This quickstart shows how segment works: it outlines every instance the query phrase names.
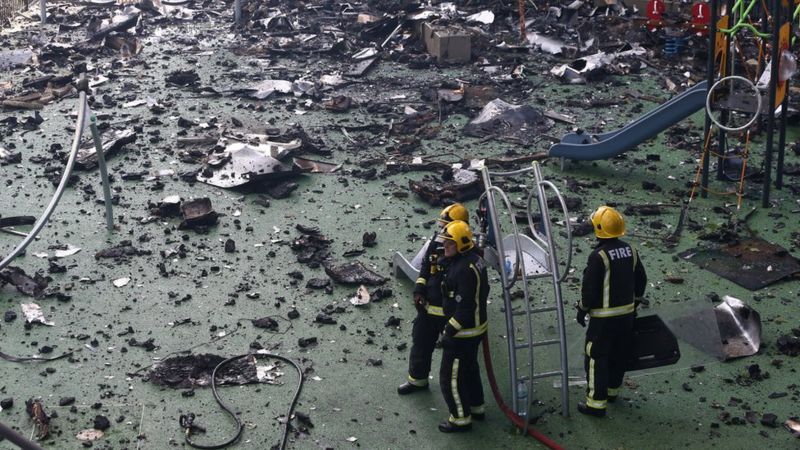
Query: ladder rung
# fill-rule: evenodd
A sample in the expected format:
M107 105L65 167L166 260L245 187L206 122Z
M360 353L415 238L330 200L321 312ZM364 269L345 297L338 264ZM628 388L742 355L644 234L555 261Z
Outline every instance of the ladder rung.
M534 348L535 347L549 345L560 343L560 340L556 339L553 339L549 340L537 341L533 343ZM515 345L516 350L517 349L524 349L528 348L528 343L522 343L524 344L519 344Z
M534 347L540 346L551 345L560 343L560 339L552 339L548 340L545 340L532 343Z
M545 372L537 374L534 374L533 379L538 379L550 377L560 375L562 374L562 371L551 371L549 372Z
M530 310L530 314L534 314L546 312L558 310L556 306L548 306L546 307L534 308ZM514 311L513 310L512 315L517 316L526 315L526 311L525 310L521 310L519 311Z
M543 272L539 273L531 274L526 274L526 278L529 282L536 279L552 276L552 272Z

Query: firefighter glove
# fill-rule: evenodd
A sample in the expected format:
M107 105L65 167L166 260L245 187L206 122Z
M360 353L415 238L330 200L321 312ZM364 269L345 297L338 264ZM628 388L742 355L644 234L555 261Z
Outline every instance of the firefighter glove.
M445 333L440 336L439 342L442 348L451 348L454 346L455 342L455 338Z
M414 296L413 296L415 308L420 312L424 312L425 310L425 303L426 303L425 299L423 295L419 293L414 293Z
M579 305L576 304L576 308L577 312L576 316L576 320L582 327L586 327L586 321L587 311L582 310L579 306Z

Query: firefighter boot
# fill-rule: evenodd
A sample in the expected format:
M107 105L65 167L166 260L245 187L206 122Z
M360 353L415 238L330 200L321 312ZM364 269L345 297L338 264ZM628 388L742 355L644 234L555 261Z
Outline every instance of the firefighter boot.
M457 425L449 420L440 423L438 426L439 431L446 433L464 432L472 430L472 424L468 423L464 425Z
M410 382L406 382L397 387L397 391L399 395L407 395L412 393L429 389L428 383L422 386L415 385Z
M588 406L585 402L579 402L577 408L580 413L587 415L598 417L604 417L606 414L606 410L604 409L593 408Z

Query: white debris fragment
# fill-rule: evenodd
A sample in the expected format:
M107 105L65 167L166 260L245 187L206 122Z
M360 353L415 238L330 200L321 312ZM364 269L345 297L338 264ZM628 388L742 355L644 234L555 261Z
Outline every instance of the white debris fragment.
M256 366L257 371L256 376L259 382L269 383L273 384L277 383L277 378L283 375L283 372L279 371L276 365L272 364L267 366Z
M345 81L341 75L337 73L337 74L328 75L324 75L320 77L320 81L323 85L334 86L338 86L343 84L347 82Z
M350 303L356 306L361 306L369 304L370 300L370 296L369 292L365 286L361 285L358 289L355 296L349 299Z
M494 13L490 10L485 10L471 15L466 18L467 22L475 22L485 24L492 24L495 19Z
M352 55L352 59L357 60L366 59L374 56L378 54L378 50L374 48L365 48L361 50Z
M123 277L121 278L116 279L111 283L113 283L115 287L122 287L128 284L131 280L129 277Z
M356 437L352 436L345 439L349 442L356 442L358 439Z
M583 57L572 63L554 67L549 73L560 79L569 68L580 73L587 73L614 62L617 58L631 56L639 56L645 54L646 50L636 44L629 50L608 54L601 52ZM581 69L572 68L573 65Z
M287 94L292 92L292 82L285 80L265 80L249 88L257 92L251 94L251 97L261 100L265 99L277 91L281 93Z
M94 441L102 438L104 435L103 431L95 429L86 429L79 432L76 436L77 439L84 442L89 441Z
M89 85L89 87L94 87L102 85L109 81L109 78L102 75L97 75L97 76L90 78Z
M140 106L144 105L148 103L148 101L143 99L140 99L128 102L127 102L123 104L123 108L131 108Z
M54 326L54 322L50 322L45 319L41 308L38 304L34 303L23 303L21 305L22 311L27 323L39 323L50 326Z
M69 256L71 256L77 253L81 250L81 248L74 246L70 244L67 244L67 248L63 250L56 250L53 255L57 258L63 258Z

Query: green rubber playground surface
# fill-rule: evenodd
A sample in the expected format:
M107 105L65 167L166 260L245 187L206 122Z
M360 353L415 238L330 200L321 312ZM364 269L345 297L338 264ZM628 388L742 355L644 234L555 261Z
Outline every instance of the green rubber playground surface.
M84 448L75 436L103 415L111 424L92 449L187 449L178 416L192 412L207 432L192 437L205 445L226 440L236 428L218 407L209 388L175 389L143 380L148 367L171 355L212 353L226 358L259 348L294 360L304 369L305 381L297 408L309 421L293 419L288 448L383 449L544 448L515 430L492 399L486 376L487 421L475 423L472 433L445 436L436 427L448 414L438 389L439 352L435 352L430 392L399 398L395 388L405 380L412 319L411 281L394 276L390 261L396 251L412 257L431 233L430 222L441 208L424 202L408 189L409 180L441 175L435 171L388 172L384 163L422 156L448 164L474 159L520 156L548 149L546 136L527 146L465 136L461 128L476 114L453 113L431 123L437 133L422 137L409 156L396 151L400 137L386 134L391 122L399 122L405 105L439 114L422 96L423 90L463 79L475 85L493 84L476 65L416 69L387 58L366 76L323 95L349 95L361 106L339 115L324 110L319 101L280 95L261 102L235 95L208 96L163 83L168 72L195 68L203 84L232 89L252 78L318 76L335 71L335 64L274 57L277 73L229 50L237 41L223 17L211 23L147 23L142 54L124 63L112 52L96 52L84 62L110 80L95 87L93 109L102 125L137 131L137 140L109 158L117 231L106 233L99 172L81 170L38 239L12 265L48 277L51 295L32 299L8 284L0 288L0 311L15 311L18 318L0 323L0 352L16 356L55 356L73 350L72 357L48 363L17 363L0 360L0 399L13 398L13 406L0 411L0 422L31 438L36 427L25 411L25 401L37 397L52 416L49 436L38 443L49 449ZM762 344L757 355L722 362L682 342L682 359L675 365L628 374L620 399L602 420L579 415L574 407L582 397L582 334L570 307L579 297L581 271L594 240L589 234L574 238L573 270L562 286L566 306L570 372L569 417L561 416L560 388L547 379L534 385L533 427L567 449L796 448L800 442L783 424L800 416L799 357L780 353L776 341L798 327L798 280L784 280L754 292L704 270L677 254L712 243L704 238L739 223L739 238L753 234L800 256L796 222L800 207L796 124L789 122L784 187L771 193L771 207L761 208L761 181L747 180L741 210L734 195L695 197L688 209L686 226L676 246L669 248L664 240L676 227L683 202L688 200L702 142L702 112L617 158L593 162L543 161L543 172L572 203L570 215L583 222L600 203L614 203L627 217L628 240L638 248L649 275L648 310L668 319L714 305L724 294L739 298L761 314ZM338 173L302 175L288 198L265 200L265 193L228 190L180 179L179 174L202 166L184 162L178 137L220 134L219 128L179 127L179 117L200 123L226 123L226 134L260 133L297 124L332 152L308 157L343 165ZM604 132L622 126L670 97L654 67L581 85L562 85L546 73L558 60L515 53L516 62L532 66L525 78L495 85L502 99L570 115L576 124L557 123L545 134L558 137L576 127ZM0 216L40 215L55 189L45 175L64 166L54 155L70 148L77 97L46 105L40 112L43 122L31 131L0 124L0 145L22 153L22 162L0 166ZM278 444L298 376L290 365L262 356L258 365L274 365L275 383L219 387L220 395L244 423L243 436L233 448L269 449ZM290 244L301 234L296 225L317 227L331 242L331 257L337 263L357 260L385 278L392 295L359 308L349 302L358 287L333 283L330 293L305 287L310 278L328 278L323 268L300 264ZM181 229L177 217L147 221L150 206L173 194L186 199L208 197L220 218L206 233ZM505 322L498 273L490 273L490 348L501 395L509 396ZM15 49L38 29L26 18L0 33L0 39ZM514 205L523 205L533 178L519 175L504 185ZM53 326L24 326L22 303L37 303ZM144 253L115 259L95 258L97 252L125 241ZM67 270L48 274L55 245L79 246L81 252L53 261ZM752 137L750 166L762 166L764 134ZM531 283L533 303L552 302L549 285ZM124 103L151 97L167 110L157 116L145 104L123 107ZM22 238L0 233L0 256L9 253ZM18 82L34 75L16 69L0 73L0 81ZM546 316L536 327L537 336L553 335L556 319ZM167 169L176 174L153 180L122 175ZM555 369L555 355L546 352L536 357L537 370ZM254 327L250 320L270 316L278 322L277 331ZM31 111L0 110L0 121L14 116L21 124ZM580 107L581 99L614 99L602 108ZM369 102L388 105L395 116L367 111ZM711 178L711 189L722 192L737 186ZM363 233L375 231L377 246L362 247ZM325 311L337 322L322 325L314 319ZM302 347L298 341L314 337L317 344ZM227 239L235 241L235 252L224 251ZM57 25L46 25L47 36L56 36ZM363 176L369 166L378 170L375 177ZM642 213L642 207L659 210L655 216ZM44 66L45 73L58 72L58 66ZM112 281L130 278L119 288ZM205 154L213 145L196 147ZM472 212L477 201L465 202Z

